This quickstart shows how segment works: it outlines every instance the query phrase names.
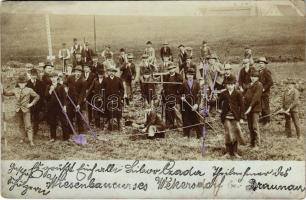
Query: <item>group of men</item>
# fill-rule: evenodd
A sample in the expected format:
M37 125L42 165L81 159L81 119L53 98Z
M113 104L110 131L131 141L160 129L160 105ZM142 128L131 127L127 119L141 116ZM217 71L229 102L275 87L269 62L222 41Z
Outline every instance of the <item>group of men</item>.
M100 56L102 62L98 62L98 58L87 42L82 47L75 38L71 49L67 49L64 42L58 56L63 64L62 74L55 72L53 64L48 62L42 66L44 71L41 78L36 68L30 70L29 81L24 74L19 77L17 87L13 92L4 91L4 95L15 95L17 99L17 107L16 111L20 119L20 124L24 126L31 144L33 145L33 133L36 134L41 120L40 116L42 112L50 127L50 142L55 141L58 121L60 122L64 140L69 140L71 135L83 133L92 126L103 130L106 124L111 131L115 122L120 131L122 127L121 119L124 106L129 106L134 99L135 83L139 82L142 100L150 109L146 116L142 131L147 132L149 138L164 136L165 129L183 128L183 136L190 137L192 128L196 131L197 138L201 138L203 133L203 119L214 111L219 112L224 126L226 152L225 156L231 156L240 157L238 153L238 143L245 144L240 125L241 120L246 119L249 127L251 141L250 146L255 149L260 143L260 132L258 123L262 122L266 127L270 120L270 91L273 84L271 72L267 67L268 62L264 57L260 57L254 62L251 50L247 46L241 68L237 77L232 72L232 67L230 63L221 64L217 56L204 40L200 49L200 65L196 65L193 61L192 48L179 44L178 64L174 64L174 57L167 41L159 51L162 64L158 66L152 42L148 41L139 66L134 65L134 55L121 48L118 58L115 62L114 55L108 44ZM300 135L297 115L298 95L293 86L293 98L284 97L286 105L282 111L286 113L286 129L289 135L290 118L292 118L296 127L298 136ZM156 106L162 106L162 116L155 110ZM33 129L30 122L33 121Z

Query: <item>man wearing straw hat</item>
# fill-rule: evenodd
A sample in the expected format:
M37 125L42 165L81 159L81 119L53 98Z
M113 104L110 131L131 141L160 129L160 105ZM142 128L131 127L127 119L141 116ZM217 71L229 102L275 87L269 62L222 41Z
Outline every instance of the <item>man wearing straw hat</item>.
M27 81L27 77L26 72L18 77L17 83L17 87L11 91L8 91L4 90L3 93L4 96L15 96L17 101L16 102L16 109L15 107L16 115L16 121L22 135L22 139L20 141L22 144L24 141L25 136L27 136L31 146L34 146L33 137L33 131L31 123L31 117L30 108L35 105L38 101L40 97L39 96L33 89L26 87ZM31 101L31 97L33 98Z
M163 47L161 47L160 52L160 56L163 62L164 62L165 58L167 58L167 60L172 61L173 61L172 53L170 47L168 45L170 44L166 41L163 42Z
M268 68L267 70L266 64L268 64L268 63L265 57L260 57L257 61L256 59L256 63L258 63L259 79L263 86L262 97L262 117L260 121L264 126L265 128L270 122L270 98L270 90L273 85L272 74L270 70Z
M55 71L50 74L50 78L52 82L52 84L51 85L47 87L46 93L46 97L47 105L46 103L47 110L48 116L47 114L48 119L47 119L50 129L50 142L54 142L56 139L56 133L58 121L60 121L63 135L62 136L63 140L68 140L69 138L68 127L67 120L64 113L62 112L67 112L66 107L67 102L66 104L65 92L64 87L59 84L58 81L58 75Z
M199 125L200 121L198 114L198 111L201 99L200 96L200 84L194 79L195 71L193 68L189 68L187 72L187 80L183 82L183 83L180 88L180 94L182 102L182 110L181 108L182 115L183 127L187 127L189 128L184 128L183 131L184 137L190 137L190 133L191 129L195 129L196 130L197 138L201 138L201 133L202 127L203 126ZM193 127L188 127L190 126L195 126Z
M124 88L123 83L121 79L114 75L118 72L115 66L112 66L107 69L108 71L108 76L104 81L102 84L102 88L106 89L105 90L105 98L106 104L107 120L109 124L108 129L112 131L112 119L115 118L117 119L117 125L119 130L121 130L121 123L120 121L122 117L122 100L124 96Z
M163 79L165 83L166 82L163 86L162 96L164 101L165 109L165 113L166 123L167 127L174 128L175 128L175 120L177 121L178 125L181 125L182 121L181 120L181 116L179 116L177 107L176 106L179 102L179 94L180 90L179 89L183 81L183 80L182 76L178 73L176 71L177 66L176 66L171 62L168 67L168 72L170 73L166 75L165 74Z

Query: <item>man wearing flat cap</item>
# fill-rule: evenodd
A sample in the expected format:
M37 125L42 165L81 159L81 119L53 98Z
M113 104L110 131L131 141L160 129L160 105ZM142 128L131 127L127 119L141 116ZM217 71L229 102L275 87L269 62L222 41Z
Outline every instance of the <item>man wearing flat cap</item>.
M251 82L251 78L250 75L251 71L255 70L256 69L252 66L250 66L250 60L246 58L247 59L243 59L242 63L242 67L243 66L239 72L238 82L239 84L240 91L242 91L244 95L245 93L249 87Z
M167 45L169 45L167 41L164 41L163 43L163 47L161 47L160 52L160 56L163 62L164 62L165 58L167 58L167 60L172 61L173 61L172 52L169 46Z
M251 141L250 147L251 147L257 150L259 145L260 145L260 132L258 123L259 121L259 114L261 113L262 109L262 96L263 86L261 82L259 82L259 72L256 70L252 70L251 73L251 80L250 87L248 88L244 97L246 110L245 114L247 117L248 126L250 133L250 137Z
M127 55L127 62L123 64L121 68L120 67L121 74L120 78L122 79L125 93L124 96L124 98L126 105L129 105L130 99L131 101L133 96L132 85L132 81L134 81L136 76L136 70L135 65L133 62L133 53L132 55L131 53Z
M198 116L197 112L198 112L201 99L200 96L200 85L198 81L194 79L195 71L193 68L189 68L187 72L187 80L184 81L180 88L180 93L182 105L181 110L182 115L183 127L192 126L193 126L193 127L185 128L183 129L183 133L184 137L190 137L190 133L191 129L195 129L197 135L197 139L201 137L202 127L201 125L194 126L193 125L199 124L200 122L199 116Z
M107 69L108 71L108 77L106 77L104 82L102 84L102 88L106 89L105 90L105 96L106 106L107 120L109 124L108 129L112 131L112 119L116 117L118 129L121 130L121 125L122 111L122 100L124 96L124 88L123 83L121 79L115 75L117 73L117 69L115 67L111 67Z
M265 57L260 57L260 58L256 60L257 66L259 73L259 80L262 84L263 85L262 102L262 117L261 122L264 126L265 128L270 122L270 116L268 116L270 113L270 90L273 85L272 74L271 72L266 66L268 63Z
M166 123L167 127L171 128L175 128L175 121L177 122L178 126L180 126L182 122L181 121L181 116L179 116L177 105L178 105L180 100L179 97L180 93L179 95L180 90L179 89L183 81L183 80L182 76L178 73L176 71L177 66L176 66L171 62L168 67L168 70L169 74L164 75L163 79L165 83L163 85L162 95L164 106L165 104L165 115Z
M64 74L67 70L66 69L67 62L70 58L70 52L68 48L66 47L66 43L62 43L62 47L59 51L58 58L62 61L63 67L62 73L63 72Z
M282 99L282 106L280 112L285 114L285 130L287 137L292 137L291 122L292 120L294 125L296 132L297 138L299 139L301 135L299 117L299 107L300 103L299 98L300 93L299 92L296 88L296 81L292 79L287 79L286 83L285 81L286 86Z
M33 89L41 98L39 100L35 105L31 107L30 112L31 110L31 119L33 126L33 134L36 135L38 131L40 120L39 114L43 111L43 107L44 103L43 104L44 98L44 89L42 81L37 77L39 77L37 69L34 69L34 68L30 70L30 80L27 81L27 83L26 87ZM31 100L33 99L32 97Z
M246 144L242 136L241 126L240 128L239 122L244 116L244 104L242 95L239 91L235 89L236 82L236 78L234 75L230 74L225 80L224 82L226 90L221 93L219 99L221 111L221 121L224 125L225 139L225 143L226 151L225 158L229 158L229 156L233 156L240 159L240 155L238 153L238 142L241 144Z

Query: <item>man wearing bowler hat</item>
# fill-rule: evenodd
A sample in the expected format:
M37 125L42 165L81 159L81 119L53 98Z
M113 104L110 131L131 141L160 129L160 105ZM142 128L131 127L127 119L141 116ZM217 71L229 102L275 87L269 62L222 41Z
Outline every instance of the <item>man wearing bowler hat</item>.
M68 79L68 87L73 90L74 90L76 95L75 97L76 101L75 105L76 117L76 121L79 134L83 133L84 131L84 122L82 117L81 116L85 107L85 102L84 102L86 95L87 84L85 79L84 79L82 66L78 65L75 69L74 75L70 76Z
M197 138L201 138L201 134L202 126L200 125L195 125L201 123L198 114L199 107L201 99L200 96L200 85L198 81L194 79L195 71L193 68L189 68L187 72L187 80L183 82L183 83L180 88L180 93L182 104L181 111L182 115L183 127L187 127L183 129L184 138L185 137L190 137L190 133L191 129L195 129L196 130ZM188 127L189 126L193 126L194 127Z
M38 101L40 97L39 96L33 89L26 87L27 81L27 74L25 73L18 77L17 83L17 87L12 90L13 91L8 91L4 90L3 93L4 96L15 96L16 98L16 106L15 110L16 114L16 122L22 135L21 138L20 142L23 143L26 135L32 147L33 145L34 147L33 136L33 131L31 123L31 115L30 111L31 107L35 105ZM33 98L32 100L30 99Z
M250 87L248 88L244 97L246 109L245 115L247 116L248 127L250 132L250 136L251 142L250 147L251 147L257 150L259 145L260 145L260 132L258 123L259 119L259 115L262 110L262 100L263 86L261 82L259 82L259 72L256 70L252 70L251 75L251 80Z
M160 52L160 56L163 62L164 62L164 59L167 58L167 60L172 61L173 61L172 53L170 47L168 45L170 44L166 41L163 42L163 47L161 47Z
M259 80L262 84L263 85L262 98L262 117L261 122L264 126L265 128L270 122L270 116L268 116L270 113L270 90L273 85L272 74L270 70L268 68L267 70L266 64L268 64L268 63L265 57L261 57L255 62L259 65L257 66L259 73Z
M105 104L106 104L104 100L105 90L106 89L102 87L105 80L105 71L102 69L98 69L97 72L97 78L95 78L88 91L88 93L92 93L93 94L93 98L91 102L89 102L95 106L96 107L100 109L98 110L94 110L95 124L96 128L104 128L104 120L107 116L105 110ZM102 119L102 126L101 123L101 117Z
M43 98L44 96L43 85L42 81L38 79L38 71L34 68L30 70L30 80L27 81L27 83L26 87L33 89L41 98L39 100L35 105L31 107L30 112L31 110L31 119L33 126L33 131L34 135L36 135L38 131L40 119L39 115L43 110ZM33 98L30 99L33 100Z
M88 64L92 64L92 58L94 54L94 52L90 47L89 42L85 42L85 47L83 48L81 53L83 62Z
M123 83L121 79L114 75L117 73L117 69L113 66L108 68L108 76L102 84L102 88L106 89L105 90L106 111L107 113L107 120L109 123L108 129L112 131L112 119L115 118L117 119L117 125L119 130L121 130L121 123L120 121L122 117L122 100L124 96L124 88Z
M177 66L176 66L171 62L168 67L168 70L169 74L164 75L163 80L169 83L164 83L163 86L162 94L163 102L165 106L165 113L166 123L167 127L174 128L175 128L175 120L177 121L178 125L181 125L181 118L178 113L178 109L177 106L179 102L179 95L180 90L179 89L183 81L183 80L182 76L178 73L176 71Z

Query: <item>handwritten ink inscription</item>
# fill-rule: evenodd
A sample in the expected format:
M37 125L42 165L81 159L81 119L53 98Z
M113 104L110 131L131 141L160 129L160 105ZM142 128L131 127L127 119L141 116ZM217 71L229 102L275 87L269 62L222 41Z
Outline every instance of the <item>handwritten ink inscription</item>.
M88 163L84 162L41 162L37 161L30 167L26 167L20 162L10 162L5 177L8 190L23 196L30 196L34 193L44 196L51 196L55 189L62 191L68 191L81 190L85 192L88 190L99 190L104 192L113 191L139 191L143 192L152 191L202 191L202 195L209 191L216 197L223 190L227 189L240 191L255 192L261 190L284 190L304 192L306 186L293 184L285 185L281 184L277 185L261 181L256 181L262 178L277 178L280 180L289 178L293 173L292 168L282 166L263 169L248 167L244 168L238 167L225 168L221 166L212 166L208 168L198 168L190 164L179 167L175 161L160 162L154 166L149 162L136 161L123 161L119 163L109 163L101 165L99 162L92 162Z

